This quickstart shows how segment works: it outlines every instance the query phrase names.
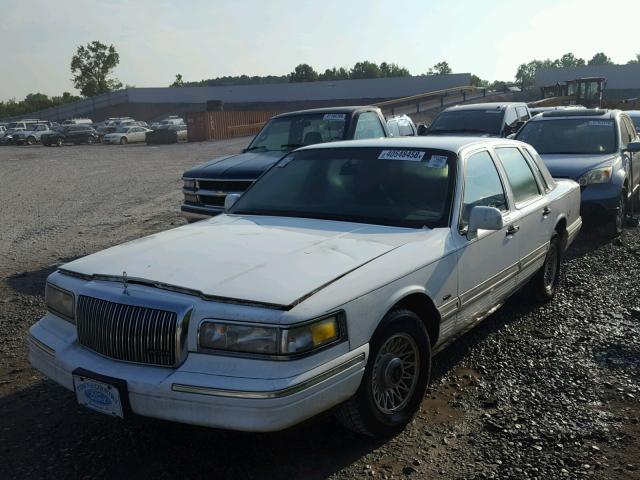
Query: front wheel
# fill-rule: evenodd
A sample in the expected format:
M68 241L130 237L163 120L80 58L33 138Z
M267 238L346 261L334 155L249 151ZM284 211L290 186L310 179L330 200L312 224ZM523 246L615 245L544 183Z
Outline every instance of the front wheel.
M120 144L122 145L126 145L127 143L127 139L126 137L122 137L120 140Z
M92 136L88 136L86 140L86 143L89 144L89 145L94 143L94 138Z
M355 396L343 404L337 414L340 421L348 428L358 433L370 436L389 436L399 433L412 419L418 410L429 382L431 366L431 346L428 333L420 317L412 311L404 309L393 309L385 318L371 340L369 356L362 381Z
M552 300L557 290L560 280L560 270L562 255L562 248L560 238L556 233L551 239L544 263L540 269L533 277L530 284L530 290L534 300L545 303Z
M26 140L26 144L30 146L35 144L36 142L35 138L31 136L28 136Z
M613 237L618 236L622 233L626 219L627 207L627 192L624 188L620 193L618 200L618 205L615 212L612 216L608 222L606 226L607 234Z
M63 142L62 138L58 137L56 141L56 145L59 147L62 147L63 146Z

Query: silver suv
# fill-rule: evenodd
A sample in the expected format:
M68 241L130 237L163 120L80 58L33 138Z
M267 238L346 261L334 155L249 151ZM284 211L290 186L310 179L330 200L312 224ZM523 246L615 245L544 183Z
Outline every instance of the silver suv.
M16 131L13 135L14 143L18 145L24 144L31 145L41 142L40 141L42 134L52 132L47 124L37 123L35 124L28 124L26 130L22 130Z

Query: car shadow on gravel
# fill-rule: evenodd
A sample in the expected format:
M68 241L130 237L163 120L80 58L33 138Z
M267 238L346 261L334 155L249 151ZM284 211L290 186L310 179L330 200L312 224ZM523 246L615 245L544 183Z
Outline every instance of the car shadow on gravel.
M80 257L67 257L54 264L37 270L21 272L10 276L6 279L6 283L14 290L18 293L27 295L38 296L44 296L46 281L47 277L58 269L60 265L61 265L72 261Z

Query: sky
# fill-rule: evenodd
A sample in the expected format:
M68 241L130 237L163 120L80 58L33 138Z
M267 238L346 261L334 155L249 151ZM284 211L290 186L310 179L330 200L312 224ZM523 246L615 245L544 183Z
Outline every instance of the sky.
M288 75L299 63L308 63L319 71L335 66L351 67L356 61L393 62L405 67L414 75L424 73L435 63L446 60L455 73L471 72L487 80L511 80L519 64L538 58L557 58L568 51L587 60L602 50L617 63L625 63L640 52L640 0L538 0L532 1L474 0L321 0L102 0L98 1L54 0L0 0L0 40L2 59L0 70L0 100L21 99L28 93L38 92L58 96L65 90L78 95L71 82L70 61L77 47L94 40L114 45L120 56L120 63L113 73L123 84L139 87L168 86L179 72L185 80L192 81L228 75Z

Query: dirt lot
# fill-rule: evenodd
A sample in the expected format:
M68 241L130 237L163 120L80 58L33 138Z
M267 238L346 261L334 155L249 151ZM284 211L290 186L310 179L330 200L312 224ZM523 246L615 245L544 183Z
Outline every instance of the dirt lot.
M576 479L589 478L640 479L640 231L630 229L618 240L608 243L594 233L584 232L565 258L563 288L551 305L531 306L519 296L436 357L433 383L418 417L404 433L388 441L372 441L345 431L328 414L285 432L257 435L218 431L139 418L125 423L79 408L69 392L42 377L27 364L25 340L27 329L44 311L43 293L45 277L61 262L134 238L179 225L180 175L185 168L203 160L241 149L247 140L153 147L142 146L32 147L0 147L0 478L328 478L501 478Z

